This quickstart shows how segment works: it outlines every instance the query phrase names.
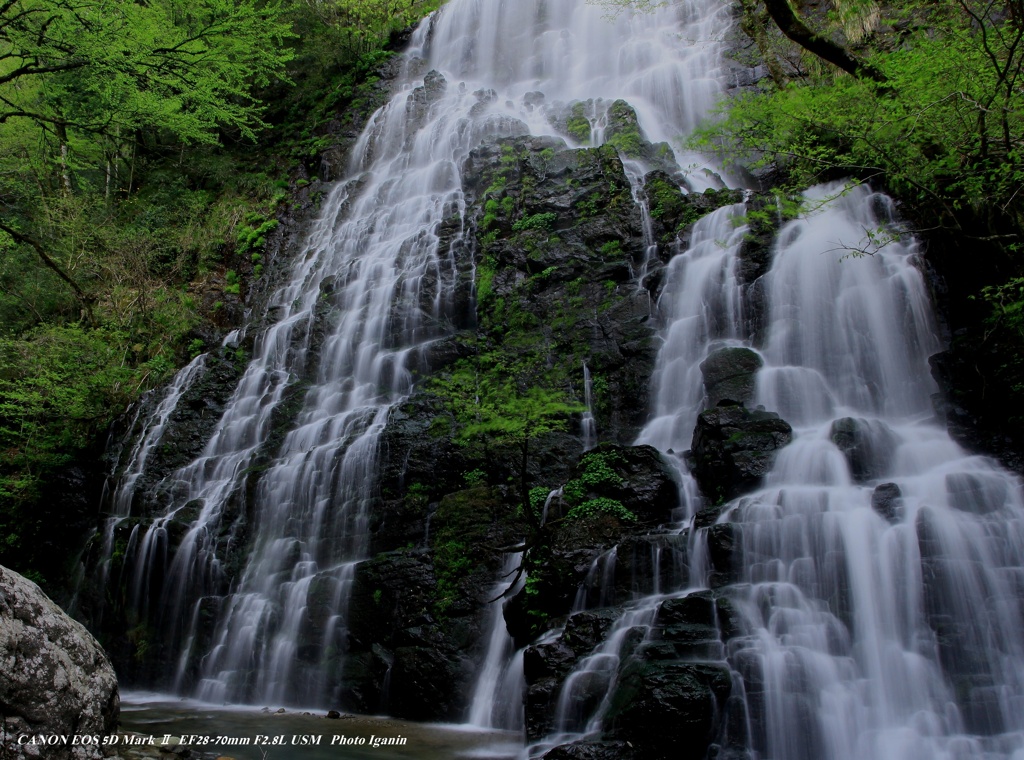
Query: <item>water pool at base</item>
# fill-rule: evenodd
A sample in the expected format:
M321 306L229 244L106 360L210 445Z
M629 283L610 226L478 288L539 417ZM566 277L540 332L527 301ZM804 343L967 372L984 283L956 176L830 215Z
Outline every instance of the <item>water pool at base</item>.
M522 750L522 741L519 733L482 730L457 725L421 724L384 717L344 715L339 719L327 719L324 714L296 709L277 714L278 707L218 706L164 694L127 692L122 695L121 731L154 737L156 747L184 744L196 752L238 760L322 760L343 758L349 760L447 760L451 758L489 758L493 760L511 760ZM165 735L171 740L162 745Z

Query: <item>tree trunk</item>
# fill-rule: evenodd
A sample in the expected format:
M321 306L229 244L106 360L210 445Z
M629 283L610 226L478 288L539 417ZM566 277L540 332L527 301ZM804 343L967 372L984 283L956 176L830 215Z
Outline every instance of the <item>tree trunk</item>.
M66 127L63 123L57 122L55 128L59 144L62 182L65 192L69 197L72 193L72 186L69 163L69 148Z

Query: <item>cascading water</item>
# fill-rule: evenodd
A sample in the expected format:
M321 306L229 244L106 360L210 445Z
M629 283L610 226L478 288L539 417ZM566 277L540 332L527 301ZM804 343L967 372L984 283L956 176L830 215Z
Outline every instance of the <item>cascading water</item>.
M135 443L130 450L123 472L117 482L112 494L104 494L104 500L113 506L104 526L102 560L98 569L98 587L104 588L109 581L110 558L113 554L116 528L131 515L137 484L154 449L160 444L169 421L182 396L205 369L206 354L200 354L176 375L151 413L143 419L142 426ZM134 428L139 421L141 407L130 427Z
M516 577L522 558L522 553L514 553L507 556L499 581L492 590L495 598L491 603L487 622L488 634L487 646L471 699L471 708L468 723L483 728L496 728L510 730L521 730L524 723L522 697L524 687L523 664L523 652L515 650L513 639L507 632L504 619L505 597L514 595L526 581L521 575L510 588L508 582Z
M593 391L591 374L585 362L583 366L584 382L584 399L585 409L581 421L581 430L584 452L591 449L597 444L597 432L596 421L593 412Z
M755 716L752 744L763 757L784 760L803 758L1016 758L1024 756L1024 637L1020 582L1024 560L1024 513L1018 481L983 458L965 455L934 420L929 397L934 389L926 359L940 348L914 243L896 239L872 255L842 259L844 250L864 246L865 231L892 224L889 200L861 186L781 230L766 287L768 321L756 399L794 423L795 441L781 453L762 490L739 500L725 519L738 523L747 593L740 597L752 634L732 642L730 657L750 685L747 702ZM833 186L808 194L813 204L837 190Z
M450 331L456 272L453 250L439 246L438 227L465 212L458 168L471 149L488 137L552 133L552 121L574 101L592 103L596 139L609 105L620 97L630 102L648 139L673 141L690 130L717 98L720 37L729 22L729 8L716 0L697 0L609 21L601 9L579 0L453 0L415 32L394 99L374 116L354 149L349 177L331 192L285 284L271 299L272 325L255 338L252 358L199 458L167 477L161 486L171 502L162 516L133 532L124 559L135 574L131 587L135 607L179 662L175 686L211 700L316 703L330 699L344 648L347 601L355 564L366 557L369 509L375 483L378 438L393 405L407 395L428 344ZM224 551L250 541L252 549L240 575L226 574ZM290 432L273 451L267 448L279 415L292 417ZM694 158L671 149L682 166ZM188 526L173 544L170 533ZM328 609L326 620L310 620Z
M1019 482L986 459L965 455L933 417L928 357L940 347L915 243L899 236L888 199L862 186L846 192L834 185L809 192L810 214L781 228L771 269L764 279L766 319L755 400L794 423L794 442L781 451L762 489L734 501L718 521L734 523L739 535L740 583L731 592L749 631L728 641L727 659L735 674L734 694L743 694L750 757L778 760L881 758L1024 758L1024 612L1021 593L1024 562L1024 510ZM743 209L726 207L698 222L691 249L676 258L661 302L668 318L658 366L659 391L655 416L640 438L666 449L686 447L703 400L700 360L722 345L751 345L751 325L743 316L744 291L734 277L740 232L726 221ZM566 682L559 705L570 701L574 683L615 651L612 635ZM885 226L893 238L879 250L862 255L870 243L864 232ZM652 596L633 607L612 632L660 599ZM584 735L593 731L600 711L585 725L564 723Z

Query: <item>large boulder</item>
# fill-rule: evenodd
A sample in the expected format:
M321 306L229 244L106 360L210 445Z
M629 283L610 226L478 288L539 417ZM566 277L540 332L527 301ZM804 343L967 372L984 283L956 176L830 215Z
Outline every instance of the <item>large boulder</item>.
M101 758L103 754L98 744L74 744L72 737L100 737L112 734L118 721L120 704L116 676L108 658L96 640L82 625L69 617L32 582L7 568L0 567L0 690L0 712L3 734L0 738L5 760L45 757L49 760ZM18 742L21 735L51 737L68 737L68 744L41 745Z
M792 440L792 427L776 414L762 409L749 410L741 406L732 405L706 410L699 415L693 438L692 455L694 474L704 494L715 503L722 503L757 487L770 468L778 451Z

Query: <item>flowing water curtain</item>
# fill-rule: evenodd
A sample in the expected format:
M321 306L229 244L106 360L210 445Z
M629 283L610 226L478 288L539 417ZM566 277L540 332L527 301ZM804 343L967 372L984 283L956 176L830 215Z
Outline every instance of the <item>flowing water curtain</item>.
M873 255L847 258L862 248L866 231L893 224L890 201L860 186L781 230L767 290L769 320L757 400L777 409L797 425L794 443L782 452L762 491L737 503L730 518L740 524L744 580L752 584L743 604L751 629L749 638L733 643L738 668L764 687L749 699L755 715L753 742L767 756L781 759L811 756L840 760L858 757L1009 757L1024 747L1021 706L1024 693L1024 648L1019 580L1024 554L1021 532L1024 519L1018 481L986 460L963 453L934 418L929 398L935 388L926 360L941 347L914 241L896 235ZM809 193L813 202L838 192L832 186Z
M504 4L455 1L415 34L409 58L426 57L433 71L423 79L418 64L407 70L391 103L375 115L353 151L352 177L334 189L287 284L272 298L278 321L256 339L252 359L201 457L167 478L172 506L133 538L135 600L144 611L151 596L149 615L178 659L177 688L197 682L200 696L221 700L327 700L338 677L344 645L345 609L355 563L365 557L377 441L391 405L408 393L425 344L446 333L454 281L453 252L438 249L439 222L463 211L458 165L484 137L550 132L548 114L527 104L526 93L543 91L547 100L627 97L636 104L642 127L653 137L680 135L712 101L715 51L695 53L676 31L681 20L678 8L610 24L582 2ZM686 26L698 38L727 22L723 5L698 3ZM226 562L233 545L254 544L233 592L223 598ZM290 430L276 451L266 447L283 414L291 418ZM300 405L293 402L297 379L310 385ZM329 325L323 324L318 306L324 298L332 305ZM167 557L171 533L181 531L173 557ZM244 485L255 472L262 475L253 494ZM618 58L603 54L609 45L622 47ZM204 620L217 620L212 634Z

